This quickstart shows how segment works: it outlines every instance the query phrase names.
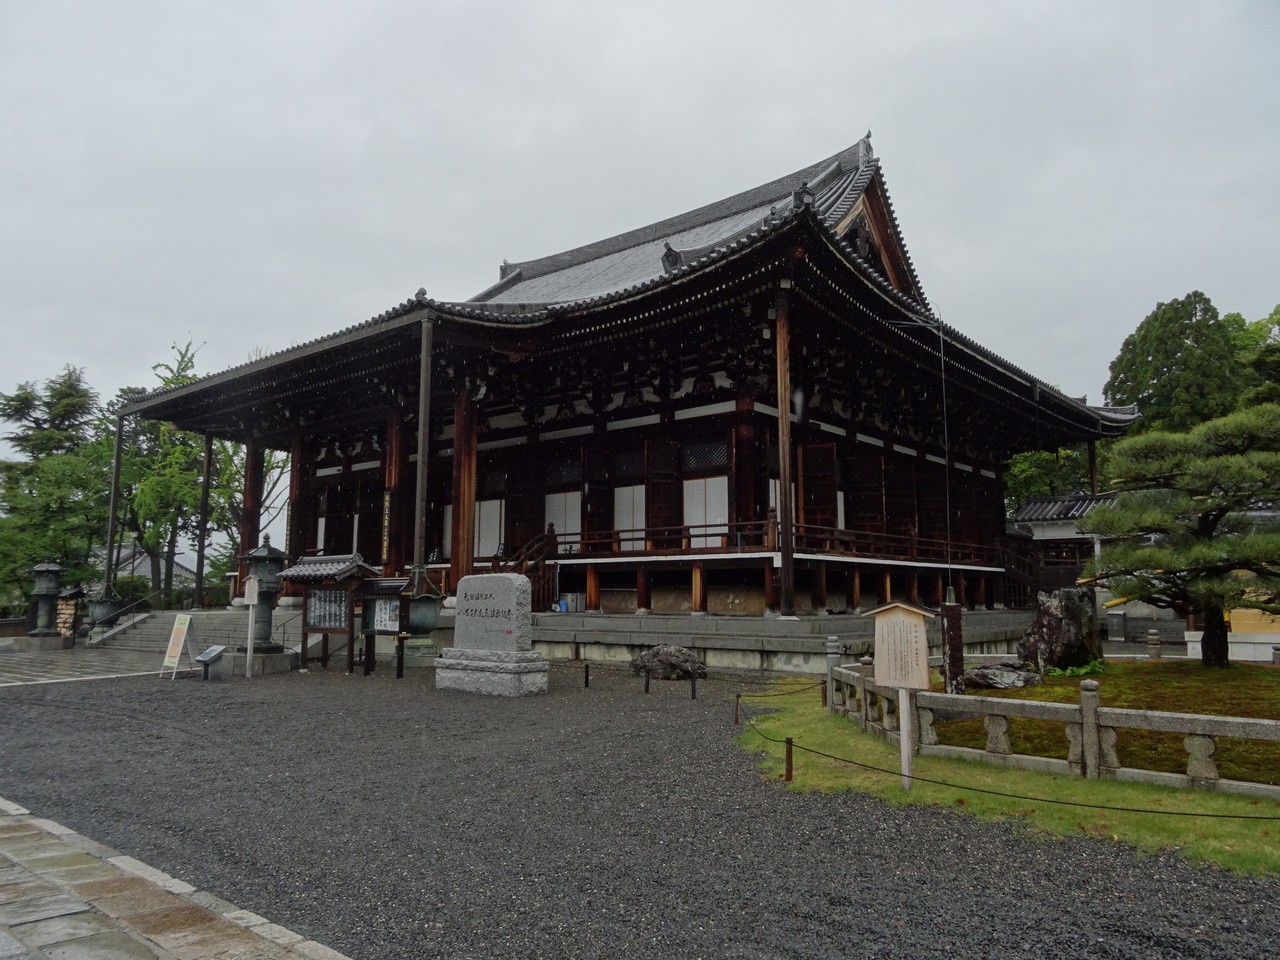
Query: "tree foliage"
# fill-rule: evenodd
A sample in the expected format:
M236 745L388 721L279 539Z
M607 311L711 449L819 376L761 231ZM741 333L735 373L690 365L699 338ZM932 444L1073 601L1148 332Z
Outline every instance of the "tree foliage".
M47 556L64 568L64 581L77 582L90 576L93 550L102 543L106 522L106 500L102 492L108 480L109 464L93 441L101 422L97 396L88 385L81 370L68 366L58 375L42 383L24 382L11 394L0 394L0 417L11 429L5 438L23 458L0 462L0 601L11 607L20 602L30 585L29 568Z
M0 464L0 602L16 604L30 587L29 569L47 555L63 566L65 583L91 583L101 578L118 410L149 392L139 387L124 388L104 411L80 370L70 367L43 384L23 383L11 394L0 394L0 417L12 428L6 438L21 457ZM182 545L196 546L205 438L160 422L128 417L122 429L118 522L121 539L132 539L149 558L151 592L169 593L173 586L175 560ZM239 444L215 441L211 468L209 528L214 550L236 551L243 510L244 451ZM189 343L173 346L172 356L153 367L160 388L176 387L196 380L196 349ZM264 526L282 507L284 459L280 453L267 452Z
M1112 508L1095 510L1081 526L1105 538L1101 555L1087 572L1123 600L1140 600L1184 614L1197 613L1204 619L1202 655L1205 666L1227 666L1226 610L1249 607L1280 615L1280 527L1263 521L1280 501L1280 405L1264 404L1201 424L1186 433L1156 431L1126 439L1113 446L1111 463L1120 492Z
M1056 451L1032 451L1016 454L1010 458L1004 475L1007 512L1012 515L1032 497L1063 496L1088 489L1090 482L1087 456L1084 450L1077 448L1062 448Z
M1125 341L1110 368L1110 376L1104 389L1105 402L1115 405L1136 404L1142 416L1130 432L1187 430L1200 423L1226 414L1235 409L1247 382L1238 359L1237 326L1222 321L1208 297L1196 290L1182 298L1158 305Z

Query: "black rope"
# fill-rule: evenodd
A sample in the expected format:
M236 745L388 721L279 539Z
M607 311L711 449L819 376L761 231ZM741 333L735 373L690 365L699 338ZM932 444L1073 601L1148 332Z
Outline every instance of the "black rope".
M776 693L742 693L738 695L744 698L765 698L787 696L813 689L822 686L825 681L818 682L794 689Z
M1007 793L908 774L837 756L804 746L792 740L792 748L839 762L896 777L906 776L910 780L961 790L1016 800L1106 811L1174 816L1257 821L1280 821L1280 816L1207 813L1112 806ZM761 731L748 716L746 725L761 738L774 743L785 743L786 739L773 738Z

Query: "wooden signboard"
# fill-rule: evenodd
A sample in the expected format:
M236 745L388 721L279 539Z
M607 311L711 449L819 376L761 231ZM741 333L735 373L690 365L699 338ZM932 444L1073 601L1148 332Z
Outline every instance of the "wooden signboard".
M911 786L913 691L929 688L928 646L925 619L935 617L933 613L904 603L894 602L870 611L866 615L875 617L874 676L877 687L897 688L900 753L903 790L910 790Z
M929 689L928 648L925 619L934 615L904 604L894 603L871 611L875 616L874 670L877 685L903 689Z
M180 658L185 649L189 664L193 666L199 653L196 647L196 642L191 622L192 614L178 614L175 618L159 677L164 677L166 669L172 671L171 679L176 678Z

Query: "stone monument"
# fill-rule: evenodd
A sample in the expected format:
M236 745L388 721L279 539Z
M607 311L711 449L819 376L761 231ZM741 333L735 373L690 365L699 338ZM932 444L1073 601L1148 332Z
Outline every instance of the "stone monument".
M548 690L549 663L532 649L531 588L528 578L522 575L500 573L466 576L459 581L456 593L454 646L441 651L435 665L435 688L511 697L542 693Z

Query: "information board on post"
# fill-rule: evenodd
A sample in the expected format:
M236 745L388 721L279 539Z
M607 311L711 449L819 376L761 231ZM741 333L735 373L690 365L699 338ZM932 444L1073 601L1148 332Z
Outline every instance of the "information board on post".
M912 712L911 691L929 689L928 643L925 619L935 617L932 612L902 602L893 602L864 614L875 617L874 678L877 686L898 689L899 736L903 789L911 789L912 733Z

